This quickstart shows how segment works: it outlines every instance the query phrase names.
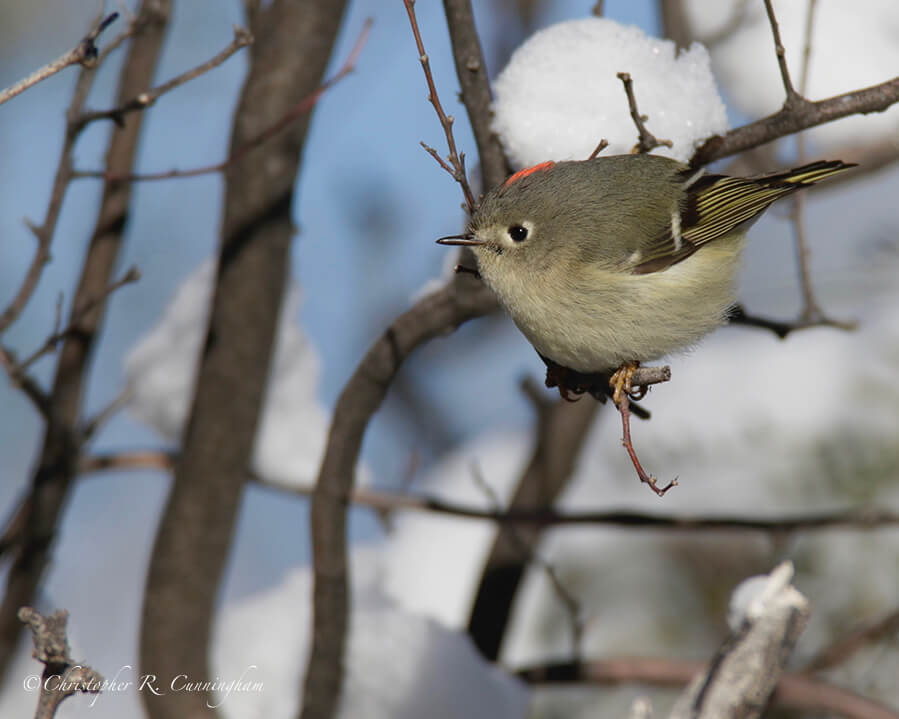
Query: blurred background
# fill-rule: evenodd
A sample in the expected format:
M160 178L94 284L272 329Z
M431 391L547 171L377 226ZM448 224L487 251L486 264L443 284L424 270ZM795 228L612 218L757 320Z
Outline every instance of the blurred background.
M855 334L820 327L779 340L761 330L725 327L688 356L671 358L674 381L655 389L646 402L654 419L633 429L642 460L665 479L679 474L681 486L660 502L638 484L619 445L617 417L604 410L595 424L563 503L566 508L634 508L769 515L844 507L896 505L899 399L894 380L899 364L897 169L888 169L808 194L806 209L813 279L822 305L833 318L861 321ZM355 71L325 95L315 109L298 186L293 275L303 298L295 318L318 368L314 397L327 413L368 346L452 260L434 238L459 231L464 220L459 189L420 147L419 140L443 149L442 132L430 105L402 2L352 2L331 62L334 70L343 62L368 16L376 22ZM816 606L807 654L840 630L899 606L899 566L895 530L826 533L785 537L738 534L684 536L589 529L552 531L543 550L586 606L587 649L707 655L722 631L726 598L736 582L790 555L800 568L800 585ZM416 488L484 504L469 474L474 460L500 495L509 492L528 453L536 417L518 385L523 376L542 380L543 364L505 316L477 320L424 347L407 362L367 434L362 454L365 480L387 489ZM80 480L67 510L46 584L47 603L71 610L73 643L97 667L133 662L143 573L169 477L156 471L108 472ZM121 271L135 264L143 278L112 296L86 399L88 415L103 408L125 389L125 357L157 321L179 285L214 253L221 214L222 180L213 176L137 184ZM22 220L43 218L76 71L62 72L0 108L0 305L6 306L31 260L35 242ZM386 584L393 595L450 626L465 626L466 591L477 574L476 561L460 556L449 520L399 516L390 535L371 511L353 509L350 535L356 543L387 544ZM223 66L163 97L147 114L137 172L210 165L225 158L233 108L246 68L240 52ZM230 605L279 584L289 570L309 563L306 499L251 485L246 495L222 601ZM3 338L23 356L42 343L53 328L58 297L70 300L98 204L100 183L84 178L70 187L53 245L53 257L27 310ZM0 86L4 87L72 46L85 33L97 3L0 0ZM801 307L787 206L772 209L753 229L741 282L740 299L755 314L791 320ZM242 18L239 3L228 0L177 2L157 83L206 60L225 46ZM478 26L492 76L528 34L553 22L590 14L592 1L495 0L475 4ZM0 506L8 514L26 489L43 428L40 418L15 386L0 382ZM538 571L516 610L516 629L504 649L509 662L533 661L568 649L564 614ZM456 140L475 166L475 147L460 104L441 4L418 2L419 22L443 104L456 118ZM95 452L174 446L125 410L108 423L93 445ZM862 686L897 703L895 644L858 660ZM658 2L605 1L604 16L661 34ZM732 127L772 110L736 105L729 56L712 48L713 69L720 75ZM77 168L99 168L109 127L97 122L81 138L75 153ZM862 131L852 137L809 139L808 159L848 159L840 150L877 138ZM103 67L87 105L100 110L111 105L120 52ZM769 38L751 53L751 65L776 67ZM829 95L890 78L899 69L897 63ZM780 166L795 160L795 141L787 138L770 158ZM848 44L831 52L863 65L862 49ZM48 382L54 361L45 357L33 371ZM20 679L9 679L0 703L10 702ZM881 136L897 150L896 120ZM708 19L701 2L690 11Z

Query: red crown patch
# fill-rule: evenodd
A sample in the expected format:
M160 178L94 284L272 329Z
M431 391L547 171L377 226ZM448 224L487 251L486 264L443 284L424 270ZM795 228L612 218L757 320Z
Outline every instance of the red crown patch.
M552 161L546 161L531 167L523 169L515 173L506 180L503 187L507 187L524 178L538 171L545 171L550 169L556 164Z

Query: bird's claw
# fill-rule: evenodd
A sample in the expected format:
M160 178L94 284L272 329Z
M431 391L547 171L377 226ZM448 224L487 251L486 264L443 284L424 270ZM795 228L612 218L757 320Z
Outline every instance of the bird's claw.
M609 384L613 391L612 398L616 406L620 406L622 393L626 394L631 400L639 400L646 396L649 387L642 385L635 389L632 384L633 376L640 364L638 361L624 362L613 374L609 380Z

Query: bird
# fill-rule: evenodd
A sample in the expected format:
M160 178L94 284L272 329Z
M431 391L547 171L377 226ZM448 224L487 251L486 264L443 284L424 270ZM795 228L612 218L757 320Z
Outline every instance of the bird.
M484 196L472 214L465 233L438 238L438 244L470 247L478 263L478 273L543 360L577 373L610 375L616 404L622 391L631 392L631 378L639 365L695 346L704 336L725 323L736 300L736 282L747 231L772 203L855 166L841 161L819 161L789 170L748 177L710 173L659 155L630 154L575 161L547 161L517 172Z

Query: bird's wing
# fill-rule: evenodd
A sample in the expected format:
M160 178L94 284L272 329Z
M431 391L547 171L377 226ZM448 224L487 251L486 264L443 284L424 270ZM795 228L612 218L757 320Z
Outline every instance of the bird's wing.
M657 236L641 248L631 270L635 274L644 274L661 271L687 258L705 244L740 230L744 231L776 200L854 166L838 161L819 161L793 170L749 178L709 175L687 171L682 174L686 196L680 207L673 209L670 222L660 230Z

